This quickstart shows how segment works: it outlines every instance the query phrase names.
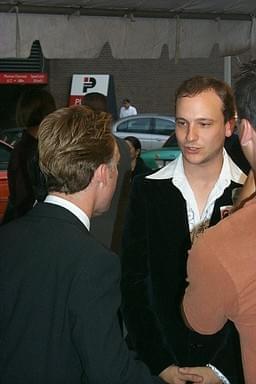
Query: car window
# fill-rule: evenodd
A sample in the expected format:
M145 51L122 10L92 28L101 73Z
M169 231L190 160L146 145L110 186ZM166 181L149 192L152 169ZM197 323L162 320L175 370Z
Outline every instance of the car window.
M173 121L165 119L159 118L155 118L154 134L165 135L169 136L174 129L175 131L175 124Z
M121 132L138 133L151 133L150 130L150 118L142 118L138 119L133 119L120 123L117 128L117 132Z
M128 122L126 121L124 122L123 122L118 125L116 130L118 131L116 132L128 132Z

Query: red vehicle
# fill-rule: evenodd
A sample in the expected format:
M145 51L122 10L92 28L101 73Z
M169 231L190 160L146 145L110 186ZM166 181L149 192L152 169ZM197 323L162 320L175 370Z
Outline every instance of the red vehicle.
M11 152L13 148L14 147L10 144L9 144L2 140L0 140L0 223L6 208L8 200L9 192L8 183L7 172L8 164Z

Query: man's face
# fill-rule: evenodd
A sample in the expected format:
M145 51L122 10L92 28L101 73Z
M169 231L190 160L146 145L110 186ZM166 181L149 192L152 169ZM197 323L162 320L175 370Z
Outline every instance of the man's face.
M232 135L232 126L231 122L224 123L224 117L222 109L223 105L221 100L214 90L208 90L191 97L182 97L177 100L176 111L176 136L183 155L184 162L196 165L205 164L222 155L225 137Z
M132 143L128 140L125 140L129 148L130 156L131 156L131 160L134 160L139 156L140 150L136 149L138 150L136 150Z
M124 108L127 109L129 108L130 104L129 102L125 101L123 103Z

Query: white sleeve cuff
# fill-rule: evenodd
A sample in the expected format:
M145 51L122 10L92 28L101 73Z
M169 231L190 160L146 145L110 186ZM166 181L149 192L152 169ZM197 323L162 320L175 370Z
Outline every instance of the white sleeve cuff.
M208 367L209 367L223 384L230 384L230 382L217 368L210 364L205 365Z

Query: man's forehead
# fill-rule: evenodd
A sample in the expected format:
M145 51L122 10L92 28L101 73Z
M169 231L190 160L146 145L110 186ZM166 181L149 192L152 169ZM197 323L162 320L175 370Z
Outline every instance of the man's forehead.
M199 98L201 99L205 99L212 98L220 101L221 104L222 102L222 100L218 94L215 90L210 88L211 89L202 90L202 91L191 94L186 94L180 95L177 99L177 104L179 101L186 100L194 100Z
M218 109L223 112L223 102L217 93L213 90L207 90L209 91L205 91L192 95L185 95L178 98L176 104L176 112L181 109L185 111L187 107L196 110L196 109L200 110L201 109L203 115L204 110L212 111Z

